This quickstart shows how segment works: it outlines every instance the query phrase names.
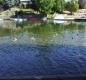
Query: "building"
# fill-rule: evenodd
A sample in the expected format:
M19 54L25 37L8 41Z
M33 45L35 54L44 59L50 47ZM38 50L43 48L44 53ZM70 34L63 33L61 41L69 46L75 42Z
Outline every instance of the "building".
M23 4L32 4L31 0L21 0L19 1Z
M80 8L82 8L86 6L86 0L79 0L79 4Z

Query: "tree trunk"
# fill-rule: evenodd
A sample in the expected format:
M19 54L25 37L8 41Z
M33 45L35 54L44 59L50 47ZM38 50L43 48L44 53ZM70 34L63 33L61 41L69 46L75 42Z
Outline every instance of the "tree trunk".
M71 16L73 13L74 12L71 12Z

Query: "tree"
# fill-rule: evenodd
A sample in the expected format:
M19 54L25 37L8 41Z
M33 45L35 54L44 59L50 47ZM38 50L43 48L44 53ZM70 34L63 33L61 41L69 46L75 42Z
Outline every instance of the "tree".
M35 5L36 5L38 10L39 10L40 13L45 13L43 14L51 13L52 12L52 8L53 6L54 0L35 0Z
M2 0L0 0L0 5L2 5Z
M1 0L0 0L1 3L3 1Z
M39 3L38 5L39 0L31 0L32 2L32 6L31 7L36 10L38 11L39 9Z
M11 6L18 4L20 1L20 0L0 0L1 1L4 3L2 4L7 4Z
M65 7L65 0L54 0L54 7L53 8L54 12L61 12L62 13L64 11Z
M79 8L78 1L76 0L70 0L72 1L68 1L66 4L66 10L70 11L71 13L72 15L72 13L77 11Z

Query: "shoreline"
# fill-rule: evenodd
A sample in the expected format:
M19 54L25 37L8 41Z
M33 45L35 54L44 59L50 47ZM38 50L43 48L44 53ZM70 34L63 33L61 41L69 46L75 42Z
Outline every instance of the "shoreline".
M74 13L73 15L68 15L67 13L65 14L57 14L59 13L52 14L47 14L47 17L44 17L48 19L54 20L54 16L55 17L56 16L63 16L65 18L63 19L60 18L56 19L55 20L71 21L75 21L74 20L79 18L82 19L82 17L86 17L86 13L76 13L78 12ZM10 20L19 19L17 18L13 18L11 17L15 15L15 10L16 10L20 11L16 8L13 8L13 9L1 12L0 17L0 21L3 20ZM23 19L22 17L21 19ZM26 17L26 19L27 19L27 18Z
M47 20L53 20L66 21L74 21L76 19L83 19L82 17L84 16L78 17L73 16L71 17L67 16L65 17L63 18L65 19L61 19L57 18L59 19L55 19L53 18L47 17ZM9 18L11 17L6 15L2 16L4 15L0 15L0 21L3 20L10 20L19 19L23 19L24 21L24 18ZM85 19L86 19L85 17L84 20ZM26 18L26 20L27 20L27 19Z

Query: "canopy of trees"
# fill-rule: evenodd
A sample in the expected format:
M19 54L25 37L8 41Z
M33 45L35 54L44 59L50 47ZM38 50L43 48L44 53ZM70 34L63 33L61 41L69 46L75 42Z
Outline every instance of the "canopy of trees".
M46 13L51 13L52 11L52 9L54 5L53 2L54 4L54 0L31 0L35 9L39 11L41 13L48 14Z
M7 4L11 6L18 4L20 1L21 0L0 0L0 2L4 3L2 4Z
M45 13L58 12L62 13L64 10L67 10L71 12L71 13L77 11L79 7L78 2L78 0L71 0L67 2L64 0L32 0L33 4L34 6L35 4L36 9L41 13Z
M54 5L53 6L54 0L37 0L37 2L40 14L41 13L51 13L52 11L52 9Z
M77 11L79 7L78 2L78 0L70 0L67 2L64 0L31 0L33 4L32 6L36 8L34 9L38 11L41 13L48 14L46 13L59 12L61 13L65 10L67 10L71 12L72 15L72 11L73 12ZM9 5L15 5L19 3L21 1L19 0L0 0L0 2L2 2Z
M66 10L67 10L71 12L71 15L74 11L75 13L79 8L78 1L76 0L71 0L67 2L66 5Z
M65 0L54 0L54 4L53 8L54 12L63 12L65 8L65 2L66 4Z

